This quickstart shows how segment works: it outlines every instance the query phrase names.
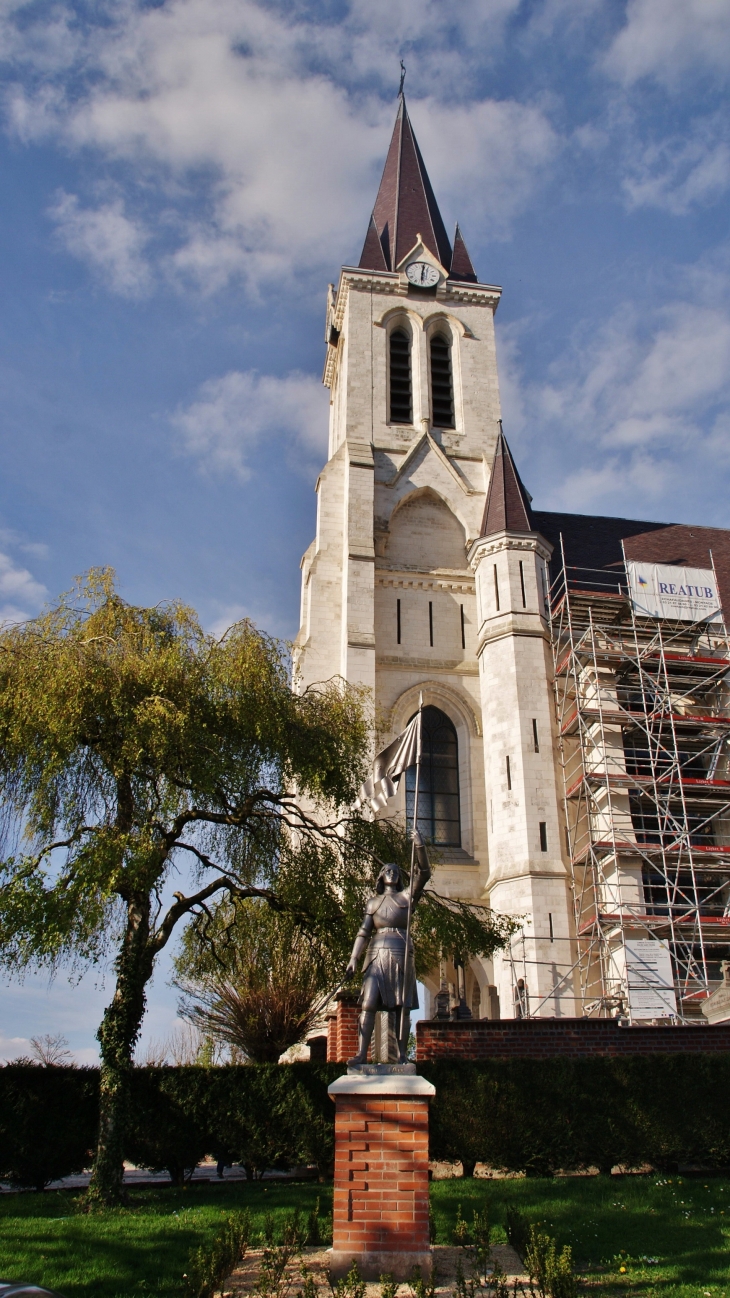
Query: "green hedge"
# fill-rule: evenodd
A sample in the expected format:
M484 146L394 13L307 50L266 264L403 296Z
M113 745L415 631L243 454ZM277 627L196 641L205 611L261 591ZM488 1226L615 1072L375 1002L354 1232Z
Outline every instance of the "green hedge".
M41 1190L48 1181L79 1172L88 1166L97 1135L98 1117L98 1070L89 1068L48 1067L29 1065L8 1065L0 1068L0 1178Z
M730 1056L710 1055L435 1063L419 1065L419 1071L435 1083L437 1093L431 1107L430 1142L432 1159L462 1161L468 1173L477 1161L538 1175L596 1164L604 1171L618 1163L636 1166L646 1161L663 1170L688 1161L713 1166L730 1166ZM332 1174L334 1106L327 1095L327 1084L345 1070L342 1065L298 1064L134 1069L132 1120L126 1158L150 1169L167 1169L176 1182L206 1154L243 1164L253 1177L267 1168L315 1163L321 1175ZM36 1187L88 1165L97 1127L97 1070L11 1065L0 1067L0 1178Z
M711 1166L730 1166L730 1056L710 1054L631 1057L423 1063L418 1070L436 1085L437 1097L431 1108L430 1151L433 1159L461 1160L468 1168L478 1161L535 1175L551 1174L555 1170L597 1166L605 1172L617 1164L637 1166L647 1161L661 1170L696 1161Z

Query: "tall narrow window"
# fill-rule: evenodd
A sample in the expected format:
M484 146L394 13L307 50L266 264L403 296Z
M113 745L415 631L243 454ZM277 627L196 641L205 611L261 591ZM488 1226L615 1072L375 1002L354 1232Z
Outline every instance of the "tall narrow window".
M411 345L410 337L404 329L394 329L390 335L390 422L412 424Z
M510 757L506 755L506 767L507 787L510 791L512 787L511 774L511 770Z
M524 570L523 561L519 561L519 567L522 602L522 607L526 608L526 594L524 576Z
M430 349L431 369L432 420L434 427L447 428L454 428L454 411L453 386L450 343L443 335L436 334L431 337Z
M539 826L540 848L542 852L548 852L547 833L547 827L546 822L539 822Z
M499 588L497 567L495 563L493 566L495 596L496 607L497 611L500 611L500 605Z
M397 615L397 643L401 645L401 600L397 598L397 607L396 611Z
M465 619L464 608L463 603L460 607L461 636L462 649L465 649L466 645L465 636Z
M535 753L539 753L539 741L537 721L534 717L532 721L533 738L534 744L534 749Z
M434 643L433 626L433 603L429 600L429 639L430 645L432 648Z
M446 714L432 706L426 706L422 712L423 740L418 802L418 827L425 839L439 846L461 846L458 765L458 743L455 728ZM406 814L408 827L412 828L414 812L416 766L411 766L406 773Z

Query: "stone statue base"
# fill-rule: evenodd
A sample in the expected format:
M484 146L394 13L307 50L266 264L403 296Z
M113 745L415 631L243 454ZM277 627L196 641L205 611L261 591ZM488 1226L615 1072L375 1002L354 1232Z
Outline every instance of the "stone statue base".
M416 1075L416 1063L408 1062L404 1064L394 1063L378 1063L348 1064L348 1076L385 1076L394 1075L407 1076Z
M336 1278L347 1273L354 1258L364 1279L378 1279L383 1272L392 1272L397 1280L406 1280L417 1265L425 1278L431 1271L428 1164L428 1102L436 1092L432 1084L416 1074L414 1064L367 1064L350 1068L327 1089L335 1103L335 1164L333 1218L333 1246L329 1252L330 1268Z

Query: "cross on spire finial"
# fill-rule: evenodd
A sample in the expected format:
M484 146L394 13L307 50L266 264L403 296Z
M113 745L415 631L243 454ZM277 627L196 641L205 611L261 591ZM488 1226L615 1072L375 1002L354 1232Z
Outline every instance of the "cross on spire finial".
M406 73L406 68L404 63L402 59L400 61L400 67L401 71L400 76L399 97L403 95L404 84Z

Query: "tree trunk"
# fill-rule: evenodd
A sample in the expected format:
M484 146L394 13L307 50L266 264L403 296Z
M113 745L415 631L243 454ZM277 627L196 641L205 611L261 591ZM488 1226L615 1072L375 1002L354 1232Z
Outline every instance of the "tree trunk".
M132 1060L145 1009L147 983L152 973L154 954L149 940L150 897L143 894L129 899L127 907L127 925L121 951L116 962L117 978L114 996L103 1017L97 1036L101 1046L99 1139L88 1196L89 1202L111 1206L124 1202L123 1163L130 1111Z

